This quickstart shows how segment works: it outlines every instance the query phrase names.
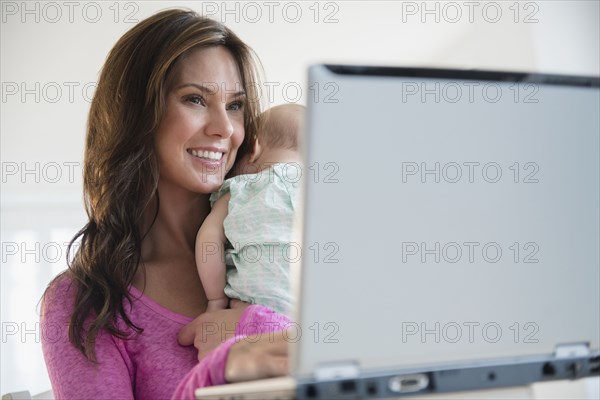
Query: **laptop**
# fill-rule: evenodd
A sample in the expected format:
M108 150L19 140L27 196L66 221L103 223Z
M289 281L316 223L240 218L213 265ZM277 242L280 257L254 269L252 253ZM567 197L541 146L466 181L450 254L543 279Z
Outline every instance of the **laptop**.
M522 386L537 382L600 376L600 155L600 78L491 71L332 65L316 65L309 68L307 118L305 129L302 211L295 226L302 257L291 266L297 274L298 305L295 316L300 336L291 342L290 376L196 390L197 399L289 398L294 399L359 399L411 396Z

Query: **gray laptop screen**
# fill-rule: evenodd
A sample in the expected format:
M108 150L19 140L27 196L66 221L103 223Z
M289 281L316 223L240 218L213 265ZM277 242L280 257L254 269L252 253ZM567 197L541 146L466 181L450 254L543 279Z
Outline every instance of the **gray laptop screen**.
M346 70L316 66L310 70L306 154L301 296L298 318L303 340L298 342L295 370L299 376L310 374L323 364L348 361L366 370L452 364L506 357L551 354L559 344L588 342L593 349L599 348L600 323L599 270L599 170L600 94L597 80L512 74L467 72L451 74L426 70Z

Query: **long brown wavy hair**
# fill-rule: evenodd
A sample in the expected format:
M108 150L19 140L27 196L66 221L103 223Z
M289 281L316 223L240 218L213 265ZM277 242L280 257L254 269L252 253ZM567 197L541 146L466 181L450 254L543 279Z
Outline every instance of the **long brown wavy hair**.
M222 45L230 51L238 67L247 99L244 109L245 140L238 152L238 159L246 152L256 136L258 115L260 111L259 85L262 68L254 52L231 31L221 23L201 16L191 10L171 9L156 14L140 22L120 38L109 54L100 75L88 118L83 177L85 207L89 220L70 242L69 249L80 239L80 244L73 258L68 260L69 271L77 285L74 307L69 323L69 341L92 362L96 362L95 341L100 331L105 329L116 337L127 338L128 333L119 329L116 324L119 317L131 328L138 332L142 330L129 319L124 308L124 300L132 301L128 289L141 262L141 246L144 234L140 227L150 207L159 207L157 188L160 173L154 146L155 132L163 117L170 79L174 66L193 49Z

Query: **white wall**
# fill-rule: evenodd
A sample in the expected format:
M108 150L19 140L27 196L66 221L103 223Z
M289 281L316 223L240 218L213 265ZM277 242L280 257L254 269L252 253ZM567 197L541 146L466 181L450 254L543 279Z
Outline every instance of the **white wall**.
M65 243L85 221L81 199L81 167L86 115L98 72L110 48L123 33L134 24L128 20L139 20L175 3L155 1L63 2L1 1L1 94L0 143L2 167L1 220L2 264L1 268L2 354L0 393L28 388L35 392L50 388L41 354L36 305L47 282L64 267ZM523 70L577 74L600 75L599 1L490 1L475 2L472 14L465 2L428 2L356 1L328 2L220 2L182 2L177 4L209 13L226 23L256 50L265 65L268 83L275 88L272 104L296 99L295 88L300 88L305 96L305 69L310 63L321 62ZM424 15L423 7L435 11Z

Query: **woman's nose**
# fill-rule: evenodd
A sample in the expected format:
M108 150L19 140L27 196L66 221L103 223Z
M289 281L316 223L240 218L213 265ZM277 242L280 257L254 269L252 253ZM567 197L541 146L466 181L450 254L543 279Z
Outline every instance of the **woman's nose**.
M217 109L213 109L209 116L209 121L207 121L206 131L207 135L212 136L219 136L225 138L230 137L233 133L234 128L229 116L227 112L222 106Z

